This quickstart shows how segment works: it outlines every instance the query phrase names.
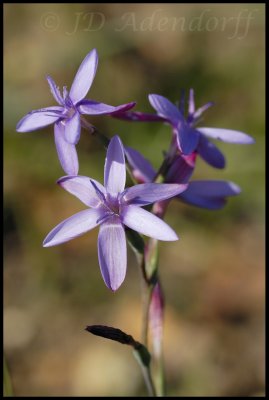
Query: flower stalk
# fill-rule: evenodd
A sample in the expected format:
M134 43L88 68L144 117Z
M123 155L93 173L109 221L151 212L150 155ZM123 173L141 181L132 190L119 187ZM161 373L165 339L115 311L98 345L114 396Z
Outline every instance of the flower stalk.
M200 117L213 103L209 102L196 110L193 89L190 89L187 115L185 115L184 95L182 95L179 107L163 96L156 94L149 94L148 99L156 114L150 114L137 111L130 111L137 103L131 102L114 106L86 98L96 74L98 63L98 53L95 48L86 55L77 72L70 89L65 86L61 92L52 78L47 76L49 87L57 105L31 111L17 123L16 131L23 133L41 129L54 124L54 138L59 161L66 174L56 182L68 192L75 196L88 207L84 210L79 212L58 224L46 237L43 243L44 247L59 245L75 238L99 226L98 245L98 256L102 277L107 287L113 291L118 290L125 278L127 266L127 240L136 254L141 273L143 310L142 323L142 343L138 342L130 335L116 328L101 325L88 326L86 330L91 333L132 347L134 355L140 366L150 396L164 396L165 388L163 346L164 299L158 269L159 258L158 249L158 240L175 241L178 237L171 227L164 222L164 216L171 198L176 198L191 205L212 210L220 209L225 205L227 197L239 194L241 189L231 181L190 180L196 165L196 158L200 157L214 168L222 169L225 165L225 157L221 152L209 139L215 139L229 143L250 144L254 142L253 138L242 132L229 129L204 127L199 127ZM159 122L170 125L172 133L172 140L158 171L138 151L122 144L120 137L116 135L109 139L87 120L83 115L96 116L105 115L130 121ZM97 138L106 151L106 157L104 167L104 185L91 178L79 175L79 162L76 147L80 139L81 128L85 128L93 136ZM4 364L5 395L10 395L10 381L6 364ZM152 352L156 373L154 382L151 373L151 356L148 350L149 341L152 346ZM129 172L133 185L125 189L126 177L126 170ZM146 243L142 235L150 237ZM148 209L142 208L152 204Z

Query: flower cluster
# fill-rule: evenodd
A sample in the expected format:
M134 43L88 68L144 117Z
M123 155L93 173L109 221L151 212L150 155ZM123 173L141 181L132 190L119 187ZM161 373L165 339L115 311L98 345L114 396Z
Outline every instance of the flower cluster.
M176 233L160 218L142 207L153 203L166 204L174 197L195 206L211 209L218 209L224 206L227 197L238 194L240 190L236 184L224 181L190 180L195 168L198 155L212 166L218 168L223 168L225 164L224 156L213 143L209 141L208 137L232 143L250 144L254 142L251 137L242 132L218 128L196 127L202 114L213 103L209 103L195 110L193 89L190 92L187 117L184 117L184 100L179 108L164 97L156 94L149 95L149 102L158 114L149 114L137 111L129 111L137 103L131 102L116 107L92 100L85 99L95 77L98 61L97 51L93 49L85 58L81 64L69 91L64 86L62 94L51 77L47 77L49 87L58 105L32 111L20 120L17 126L17 132L28 132L54 124L55 143L61 166L67 175L59 179L57 183L84 203L88 208L74 215L60 223L48 234L43 243L44 247L58 245L81 235L99 225L98 248L98 255L102 276L107 287L114 291L118 289L125 277L127 265L127 257L125 227L158 240L173 241L178 239ZM168 124L172 127L172 138L169 149L166 153L162 165L158 171L136 150L122 144L120 139L116 134L109 142L104 169L104 185L91 178L78 175L79 165L76 147L80 137L81 127L94 131L94 127L85 119L84 115L106 115L131 121L158 122ZM137 185L125 189L126 175L125 156Z

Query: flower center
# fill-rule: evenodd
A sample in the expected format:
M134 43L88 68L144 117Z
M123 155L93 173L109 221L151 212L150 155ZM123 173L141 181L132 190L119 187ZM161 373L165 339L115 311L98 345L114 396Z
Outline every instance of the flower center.
M119 215L120 211L120 205L118 197L114 197L109 194L107 194L106 201L106 203L109 208L114 214Z
M65 114L65 117L69 119L73 117L73 116L76 112L75 108L74 107L68 108L70 107L66 108L66 110L64 114Z
M76 113L76 109L72 101L69 96L68 92L67 91L65 87L64 89L64 103L65 107L64 114L65 118L69 118L68 119L72 118L75 113Z

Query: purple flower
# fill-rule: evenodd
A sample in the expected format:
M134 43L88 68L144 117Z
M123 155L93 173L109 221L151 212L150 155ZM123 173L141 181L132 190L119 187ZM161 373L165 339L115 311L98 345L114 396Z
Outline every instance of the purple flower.
M189 96L188 113L186 119L184 116L184 101L181 101L180 109L166 98L160 95L154 94L149 94L149 101L153 108L157 111L157 115L143 113L141 112L130 112L125 113L117 112L112 116L131 121L138 121L142 122L149 121L162 121L171 125L173 132L175 145L183 155L188 155L197 151L204 160L214 167L219 168L224 168L225 164L225 159L223 155L217 147L206 138L208 137L226 142L242 144L250 144L254 142L253 138L243 132L227 129L201 127L196 127L202 114L214 103L210 102L195 110L194 95L193 89L191 89Z
M173 241L178 239L176 233L163 221L151 213L140 207L151 203L169 198L179 194L186 189L187 184L161 184L149 183L137 185L124 190L126 177L124 150L119 137L115 135L111 140L108 147L104 170L104 186L96 181L84 176L69 176L60 178L58 182L63 188L78 198L90 208L80 212L67 219L58 225L48 234L43 243L45 247L61 244L83 234L100 224L98 243L98 255L102 276L107 286L114 291L118 289L125 277L127 261L126 244L124 225L145 235L164 241Z
M189 183L186 190L174 197L188 204L195 206L212 210L216 210L222 208L226 203L227 197L236 195L240 193L240 187L233 182L217 180L197 180L189 181L194 171L196 158L196 153L193 153L189 156L179 155L176 156L166 175L165 182L170 183L186 184ZM132 169L133 174L138 182L152 182L156 176L156 172L149 161L144 158L138 151L126 146L125 150L128 161Z
M66 87L63 88L63 94L61 94L59 89L51 77L47 76L48 83L53 96L59 106L53 106L44 108L30 112L19 121L16 128L18 132L29 132L49 125L54 124L55 143L61 165L64 171L70 175L77 175L79 167L77 154L75 146L79 141L81 129L81 114L96 115L113 115L115 112L128 110L136 104L133 102L122 105L116 107L95 101L84 99L90 89L96 73L98 62L98 57L97 52L94 48L85 58L79 68L71 87L69 93Z
M188 113L186 118L184 118L184 107L182 103L181 109L179 109L167 99L162 96L153 94L149 95L149 100L153 108L156 110L158 115L166 119L167 122L171 124L176 140L177 145L182 154L188 155L195 151L197 151L204 160L214 167L219 168L224 168L225 164L225 159L223 155L216 146L207 139L208 137L231 143L245 144L249 144L254 142L253 138L243 132L226 129L201 127L195 128L201 116L213 103L210 102L195 110L194 95L193 89L191 89L189 95Z

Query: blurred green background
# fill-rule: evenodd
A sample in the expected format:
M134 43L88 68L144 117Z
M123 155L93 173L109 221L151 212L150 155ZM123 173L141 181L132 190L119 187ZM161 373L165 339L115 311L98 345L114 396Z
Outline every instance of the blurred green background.
M42 248L42 240L56 224L86 207L76 199L54 184L63 174L55 150L52 127L25 134L16 133L15 128L19 119L31 110L55 104L44 76L49 73L60 87L71 84L78 67L87 53L95 46L99 55L99 67L92 87L87 97L113 105L137 100L137 110L152 112L146 96L150 93L159 93L174 101L178 100L181 88L195 88L197 106L213 100L216 105L207 112L203 125L223 127L245 131L256 139L255 145L245 146L217 143L227 157L227 167L224 171L215 170L199 160L194 178L232 180L242 187L241 196L231 199L223 210L210 212L172 201L166 219L180 235L181 241L160 244L160 272L166 297L165 335L164 341L168 396L262 396L264 392L264 202L265 128L264 124L265 36L264 5L238 4L215 5L211 4L4 4L4 200L5 254L4 277L4 349L15 396L128 396L145 394L142 377L129 349L86 333L84 327L91 324L105 324L117 327L139 339L141 328L141 309L139 272L134 255L129 250L127 278L118 292L112 294L103 283L98 265L96 242L98 229L56 248ZM141 151L157 168L170 139L170 128L160 124L130 123L104 117L90 119L108 137L119 133L124 143ZM84 131L78 146L80 173L102 181L105 152L98 142Z

